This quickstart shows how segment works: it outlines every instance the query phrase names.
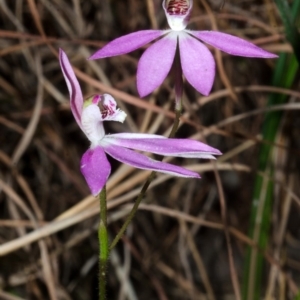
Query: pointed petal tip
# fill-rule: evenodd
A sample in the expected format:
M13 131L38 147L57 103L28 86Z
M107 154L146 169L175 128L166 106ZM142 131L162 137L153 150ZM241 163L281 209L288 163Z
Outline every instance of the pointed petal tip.
M216 31L188 31L188 33L194 36L204 42L231 55L246 57L255 58L274 58L278 57L278 56L263 49L248 41L238 37L229 34Z
M62 63L65 58L66 58L66 54L61 47L60 49L59 47L59 59L61 63Z
M223 153L219 150L215 148L211 147L213 151L212 150L212 155L222 155Z
M141 86L137 83L137 90L140 97L141 98L143 98L147 96L151 93L153 92L153 90L149 91L144 91L143 87L139 87Z
M197 89L198 92L205 96L209 96L210 92L211 92L212 86L211 89L210 89L206 91Z
M189 174L187 174L183 177L188 178L202 179L201 178L201 177L199 173L192 171L191 170L186 168L186 167L183 168L187 171L188 171Z
M142 98L149 96L157 87L156 87L148 88L150 87L144 84L140 82L142 81L140 80L139 79L138 72L137 75L136 86L139 97Z
M91 189L91 193L94 197L98 197L98 196L100 193L103 187L99 190L96 190L92 191Z
M200 179L202 177L197 173L195 171L195 175L194 178Z
M106 56L102 56L99 54L100 53L98 52L102 50L98 50L98 51L97 51L89 57L88 56L87 60L94 60L103 58Z
M210 157L211 155L210 159L218 159L214 156L218 156L223 155L223 153L217 149L212 147L211 146L211 151L209 155Z
M275 54L268 52L267 56L264 58L278 58L279 56Z
M232 55L248 57L249 58L256 58L267 59L271 59L278 58L278 55L272 53L265 50L261 48L257 47L259 49L259 53L248 53L250 54L245 53L241 55L233 53L232 54ZM228 50L227 53L231 54Z

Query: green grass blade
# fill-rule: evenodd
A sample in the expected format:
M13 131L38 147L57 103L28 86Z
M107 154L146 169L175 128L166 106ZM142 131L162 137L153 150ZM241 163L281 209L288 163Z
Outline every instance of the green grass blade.
M269 238L270 219L272 206L273 183L267 179L272 177L272 171L271 158L273 147L281 120L282 113L278 111L276 112L270 112L265 115L262 132L265 143L261 145L258 165L260 173L264 174L267 176L258 175L256 176L253 194L250 221L249 236L254 239L261 249L265 249ZM248 300L256 300L261 299L262 278L263 270L263 256L253 248L249 247L247 253L244 270L243 287L243 299ZM298 68L298 63L295 55L281 54L277 62L272 82L273 86L280 87L290 88L295 78ZM286 95L274 94L270 94L268 101L268 106L285 103L287 99ZM295 1L298 3L294 3L292 13L288 13L285 6L285 16L291 15L289 22L293 22L300 13L300 1Z
M295 300L300 300L300 293L299 293L292 299Z
M299 63L300 65L300 35L297 28L294 24L295 20L294 16L295 16L297 11L299 11L299 3L300 1L295 1L295 3L293 9L294 13L291 12L288 4L287 0L275 0L275 2L278 8L285 28L286 36L288 40L291 44L293 48L294 52Z

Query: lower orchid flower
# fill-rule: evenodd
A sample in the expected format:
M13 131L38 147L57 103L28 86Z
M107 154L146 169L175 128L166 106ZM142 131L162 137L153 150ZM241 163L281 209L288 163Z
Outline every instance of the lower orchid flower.
M173 156L191 158L207 158L214 159L214 155L221 155L220 151L207 145L197 141L189 139L169 139L160 135L131 133L105 134L103 122L109 120L123 122L127 115L119 109L117 109L115 100L109 94L96 95L84 101L81 89L67 56L60 48L60 54L59 56L61 68L69 90L71 110L75 119L82 130L91 143L90 147L83 155L81 161L81 171L91 191L94 196L97 196L106 183L111 171L111 167L106 155L107 154L119 161L137 168L161 172L176 176L185 177L200 178L199 174L181 167L167 163L154 160L144 155L130 149L149 152L166 156Z

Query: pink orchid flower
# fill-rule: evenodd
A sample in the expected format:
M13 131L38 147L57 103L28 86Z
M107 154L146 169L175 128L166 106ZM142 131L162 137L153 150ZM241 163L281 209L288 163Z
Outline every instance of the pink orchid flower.
M125 113L119 109L117 109L115 100L109 94L96 95L84 101L81 89L67 56L60 48L60 65L69 90L70 96L71 111L79 126L91 143L90 147L83 155L81 161L81 171L93 195L97 196L105 184L110 174L111 168L110 164L107 159L106 154L123 163L142 169L156 171L183 177L187 177L200 178L199 174L181 167L167 163L154 160L144 155L131 150L132 149L154 153L159 155L192 158L205 158L214 159L214 155L221 155L220 151L200 142L189 139L169 139L159 135L130 133L122 133L106 135L103 126L103 121L116 121L123 122L126 117Z
M202 41L212 46L232 55L248 57L269 58L275 58L277 56L262 49L249 42L234 36L216 31L193 31L185 29L187 25L191 12L193 0L163 0L163 7L171 30L144 30L135 32L118 38L112 41L92 55L89 59L91 60L120 55L131 52L156 39L159 39L145 51L139 60L137 72L137 89L140 96L143 97L148 95L162 83L171 69L178 46L183 75L192 86L203 95L208 95L212 87L215 75L215 62L211 53Z

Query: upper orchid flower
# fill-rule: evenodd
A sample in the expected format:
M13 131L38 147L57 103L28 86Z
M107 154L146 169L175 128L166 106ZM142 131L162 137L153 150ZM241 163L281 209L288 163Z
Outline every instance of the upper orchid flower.
M124 112L116 108L116 101L108 94L94 96L84 101L80 87L66 54L60 49L60 65L70 93L71 110L78 124L91 143L90 148L86 151L81 160L81 171L84 176L93 195L97 195L101 190L105 184L110 174L111 168L105 153L122 162L141 169L157 171L183 177L189 177L200 178L199 174L177 166L163 162L159 162L139 153L132 151L131 149L155 153L161 155L174 156L190 158L215 158L212 156L221 154L218 150L200 142L188 139L170 139L157 135L145 134L123 133L106 135L103 126L103 121L111 120L116 121L123 122L126 117Z
M238 56L266 58L275 58L277 56L262 49L249 42L234 36L216 31L193 31L185 29L190 16L193 2L192 0L163 0L163 7L171 30L147 30L139 31L123 36L112 41L92 55L89 59L96 59L115 56L131 52L156 39L160 38L145 51L139 60L137 74L137 89L140 96L143 97L149 94L161 84L169 72L173 62L178 44L182 70L185 77L195 89L204 95L208 95L212 87L215 75L215 62L211 53L202 42L206 43L227 53Z

